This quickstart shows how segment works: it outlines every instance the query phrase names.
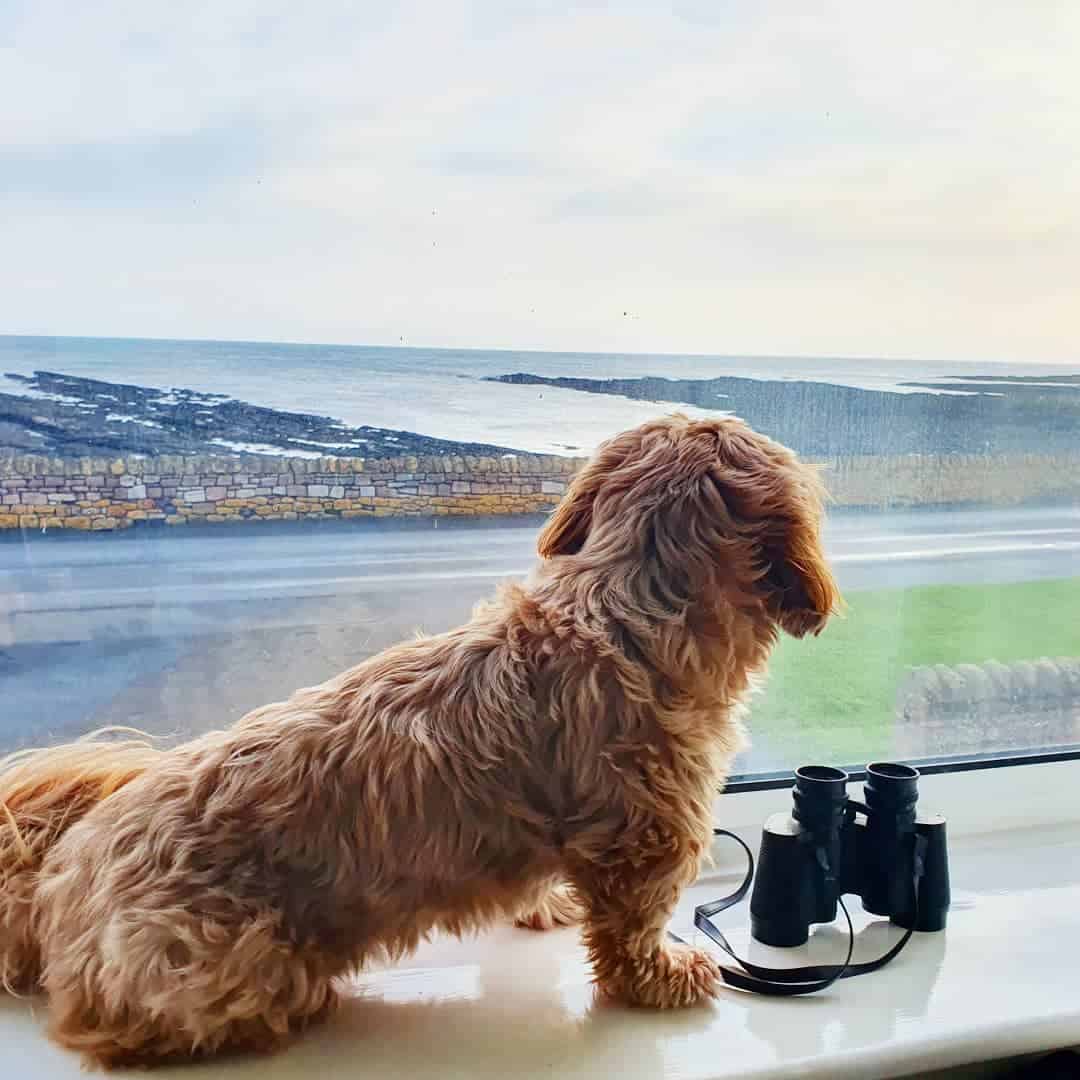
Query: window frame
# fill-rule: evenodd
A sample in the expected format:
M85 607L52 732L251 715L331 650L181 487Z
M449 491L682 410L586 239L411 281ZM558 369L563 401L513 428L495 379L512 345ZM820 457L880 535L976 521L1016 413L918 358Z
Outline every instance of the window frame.
M997 837L1017 830L1071 828L1080 824L1080 748L1069 747L1044 753L1010 754L958 762L939 761L920 765L919 807L944 814L950 843L958 837L985 836ZM787 792L794 784L793 773L749 778L736 777L713 802L713 820L717 826L738 833L756 852L765 820L773 814L791 810L791 799ZM714 868L741 873L743 855L731 841L719 837L712 850ZM849 795L860 798L865 770L861 767L850 770Z
M943 755L926 758L877 759L892 760L917 768L922 776L969 772L1080 760L1080 742L1038 751L1019 751L1013 750L974 755ZM724 794L791 788L794 783L793 770L732 774L724 788ZM849 776L852 782L860 782L865 779L865 765L839 765Z

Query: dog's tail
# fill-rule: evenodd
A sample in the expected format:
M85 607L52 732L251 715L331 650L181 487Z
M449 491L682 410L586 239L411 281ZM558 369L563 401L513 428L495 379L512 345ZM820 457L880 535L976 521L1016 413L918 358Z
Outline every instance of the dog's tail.
M141 738L114 738L118 734L139 735L127 729L105 729L73 743L52 748L19 751L0 761L0 988L12 993L33 991L39 976L39 952L34 934L31 912L38 872L48 850L90 809L149 768L163 751Z

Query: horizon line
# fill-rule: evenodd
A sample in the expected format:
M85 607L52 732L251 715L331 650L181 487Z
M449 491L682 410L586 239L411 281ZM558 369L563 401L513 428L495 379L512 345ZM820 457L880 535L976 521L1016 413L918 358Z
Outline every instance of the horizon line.
M559 349L532 347L493 346L420 345L396 343L365 343L330 341L309 341L218 337L170 337L87 334L33 334L1 332L0 339L141 342L172 344L270 345L297 348L379 349L406 352L491 353L523 353L532 355L610 357L636 357L640 358L763 361L839 361L849 363L943 364L1015 366L1037 366L1063 368L1075 365L1075 374L1080 374L1080 360L1044 360L971 358L927 359L914 356L758 353L748 352L667 352L624 350Z

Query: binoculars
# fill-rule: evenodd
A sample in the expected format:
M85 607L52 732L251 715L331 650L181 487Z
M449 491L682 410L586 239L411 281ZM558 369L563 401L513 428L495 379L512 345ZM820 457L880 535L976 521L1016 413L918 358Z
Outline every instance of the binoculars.
M764 945L794 947L807 942L810 925L834 920L840 895L858 894L864 910L910 930L931 932L944 930L950 898L945 819L941 815L917 813L919 771L907 765L875 762L865 768L864 803L847 798L848 773L827 766L805 766L796 770L792 814L778 813L769 818L764 827L750 907L752 936Z

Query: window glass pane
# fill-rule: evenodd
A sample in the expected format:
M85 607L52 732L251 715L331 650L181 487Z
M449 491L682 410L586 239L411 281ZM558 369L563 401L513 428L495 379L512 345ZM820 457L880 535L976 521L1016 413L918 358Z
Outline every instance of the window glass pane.
M831 362L550 355L171 342L5 338L0 345L6 378L3 544L3 745L11 748L118 723L177 737L227 723L254 707L326 678L418 629L441 631L461 621L500 578L522 574L531 563L540 510L556 502L577 459L601 437L660 411L655 372L671 379L662 396L702 413L729 408L822 464L835 502L826 527L827 546L849 607L818 639L781 640L766 690L752 702L753 749L739 762L742 770L785 768L805 759L856 761L1062 746L1080 741L1080 515L1077 508L1080 381L1044 367L980 365L977 384L953 365L911 366ZM485 381L528 370L530 379Z
M250 12L195 25L159 5L131 14L49 15L49 4L5 10L0 86L20 107L0 135L5 257L0 275L0 752L125 724L175 740L217 726L332 675L416 631L439 632L461 622L500 579L524 574L534 559L536 531L585 457L607 436L677 407L693 417L733 413L821 465L832 496L825 541L849 608L816 639L781 641L749 717L753 742L740 771L1080 745L1080 368L1078 338L1076 18L1029 10L902 19L885 34L868 8L851 4L840 19L786 19L751 6L647 5L614 15L566 6L424 4L372 13Z

